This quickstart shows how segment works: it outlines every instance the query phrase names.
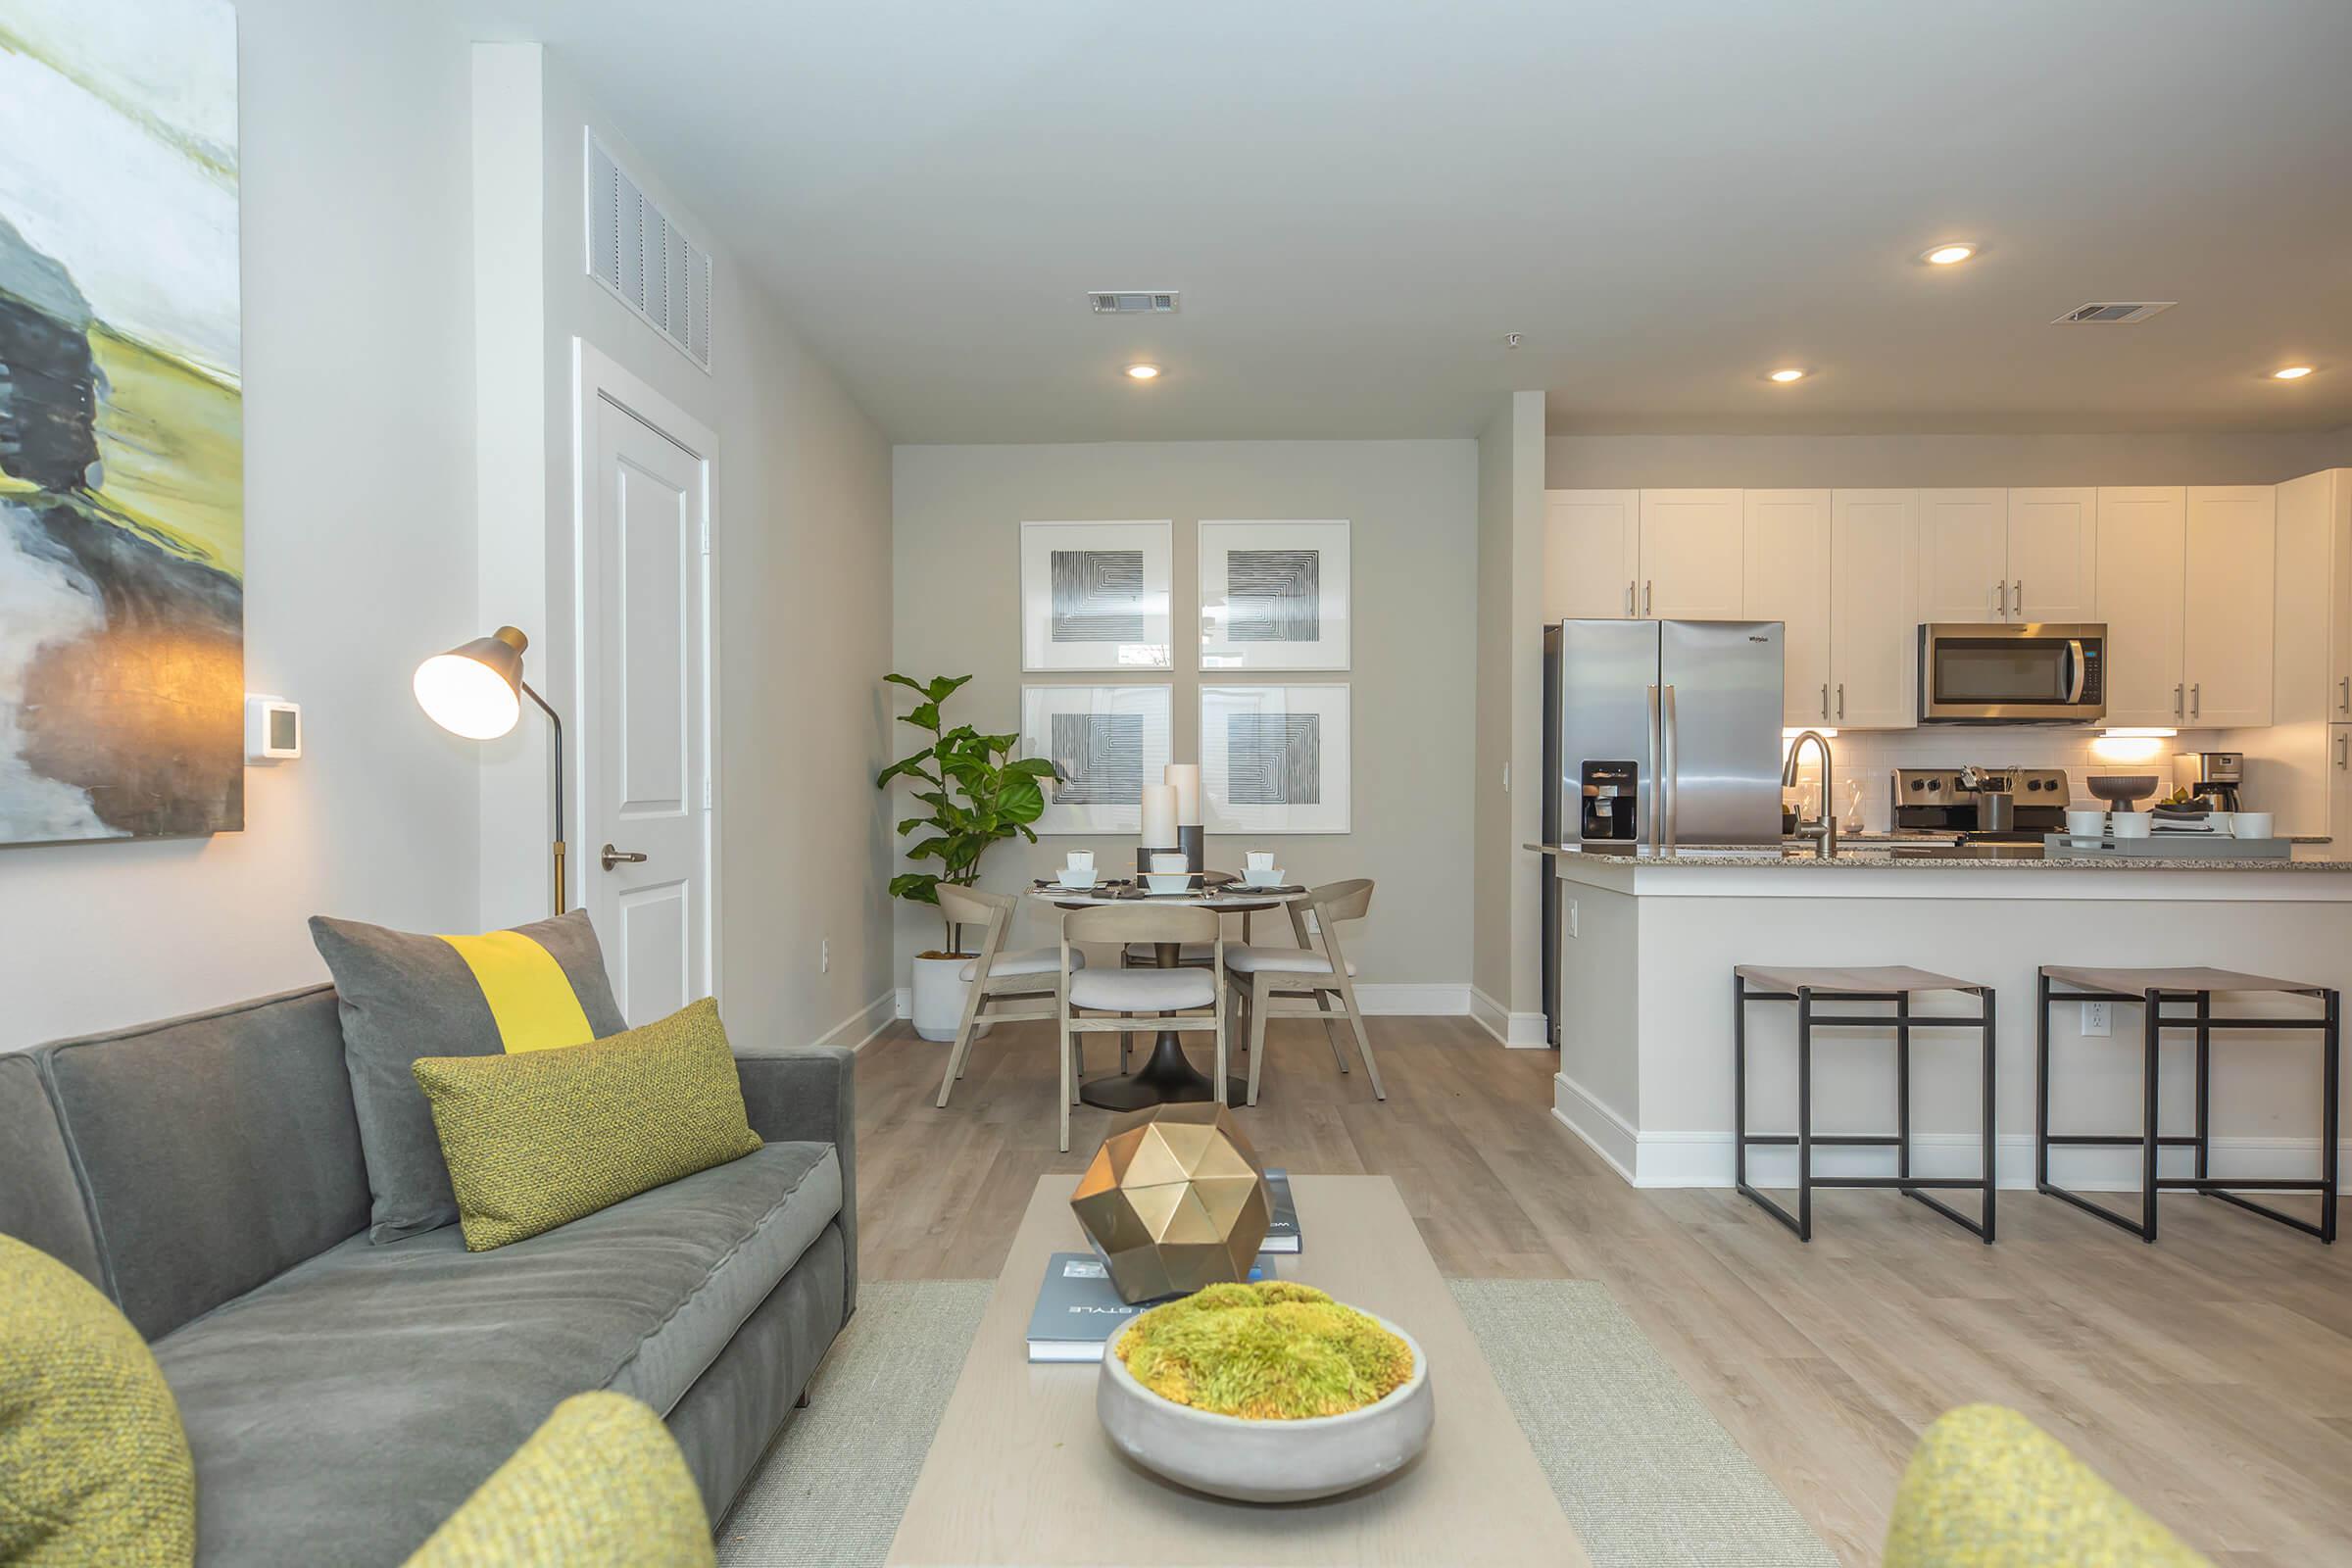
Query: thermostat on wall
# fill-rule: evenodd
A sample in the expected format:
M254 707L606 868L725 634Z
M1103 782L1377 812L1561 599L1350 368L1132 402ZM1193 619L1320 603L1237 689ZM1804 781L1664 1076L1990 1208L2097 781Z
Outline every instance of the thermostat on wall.
M249 760L258 762L296 759L302 756L301 710L298 704L277 697L248 694L246 701L246 754Z

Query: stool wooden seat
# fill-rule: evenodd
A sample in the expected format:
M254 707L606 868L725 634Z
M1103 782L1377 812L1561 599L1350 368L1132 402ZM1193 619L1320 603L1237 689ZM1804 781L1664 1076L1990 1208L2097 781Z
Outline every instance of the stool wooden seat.
M1994 1240L1995 998L1991 986L1905 965L1821 967L1742 964L1735 966L1735 1102L1737 1189L1806 1242L1810 1241L1812 1189L1818 1187L1896 1189L1989 1244ZM1910 1057L1912 1030L1921 1027L1974 1029L1980 1033L1983 1100L1982 1172L1979 1178L1914 1177L1911 1170ZM1816 1027L1891 1027L1895 1046L1897 1131L1891 1135L1815 1135L1811 1129L1813 1031ZM1797 1131L1793 1134L1750 1134L1746 1114L1746 1008L1752 1002L1794 1002L1797 1011ZM1794 1146L1797 1152L1797 1209L1793 1214L1750 1185L1747 1174L1747 1151L1756 1146ZM1886 1148L1896 1155L1896 1174L1889 1176L1815 1176L1811 1165L1815 1146ZM1913 1015L1912 997L1939 990L1971 994L1981 999L1978 1016ZM1976 1222L1930 1195L1925 1189L1972 1189L1982 1193L1982 1219ZM1816 1011L1817 1004L1892 1003L1892 1014Z
M2213 1197L2331 1244L2337 1228L2340 993L2331 988L2206 966L2146 967L2042 965L2037 974L2035 1189L2153 1243L2158 1231L2157 1195L2163 1191L2190 1191ZM2215 1178L2210 1170L2211 1039L2214 1030L2317 1032L2322 1038L2323 1145L2320 1179ZM2050 1130L2050 1006L2052 1003L2106 1002L2142 1007L2142 1129L2138 1135L2059 1134ZM2049 1152L2051 1146L2135 1148L2141 1151L2141 1211L2136 1221L2050 1181ZM2191 1030L2195 1041L2194 1135L2162 1135L2159 1130L2159 1049L2163 1030ZM2323 1003L2319 1017L2216 1018L2212 1009L2215 995L2300 995ZM2239 1196L2244 1191L2319 1193L2322 1215L2317 1225ZM2159 1151L2183 1147L2194 1151L2193 1177L2160 1177ZM2189 1012L2166 1011L2166 1004L2186 1003ZM2071 989L2053 993L2053 982Z

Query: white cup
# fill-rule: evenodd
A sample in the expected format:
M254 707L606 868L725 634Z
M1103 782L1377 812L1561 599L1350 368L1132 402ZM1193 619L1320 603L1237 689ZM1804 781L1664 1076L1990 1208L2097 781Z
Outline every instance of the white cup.
M1246 852L1246 869L1255 872L1272 869L1275 861L1273 852Z
M2238 811L2232 814L2232 829L2236 837L2247 839L2268 839L2275 835L2274 813L2265 811L2261 812Z
M1153 853L1149 859L1149 873L1164 875L1184 875L1189 869L1187 857L1181 852L1171 853Z
M1244 885L1255 887L1273 887L1281 884L1283 874L1280 868L1270 866L1252 867L1246 868L1243 877Z
M1073 871L1082 871L1091 875L1095 869L1095 856L1093 851L1074 850L1067 853L1065 859L1065 869Z
M2153 817L2150 811L2119 811L2111 813L2113 836L2118 840L2149 838L2151 834Z
M2069 837L2097 841L2104 837L2107 813L2102 808L2069 808L2064 816Z

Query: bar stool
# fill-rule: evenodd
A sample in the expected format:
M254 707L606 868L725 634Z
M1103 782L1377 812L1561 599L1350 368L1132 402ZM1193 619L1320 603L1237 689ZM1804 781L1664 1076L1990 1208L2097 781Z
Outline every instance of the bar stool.
M2037 977L2037 1037L2036 1189L2153 1243L2157 1238L2159 1191L2191 1191L2214 1197L2332 1245L2336 1232L2338 1154L2340 993L2335 989L2207 967L2119 968L2043 965ZM2216 1029L2316 1031L2322 1035L2323 1126L2322 1176L2318 1179L2213 1179L2210 1170L2211 1034ZM2143 1007L2143 1126L2140 1135L2053 1134L2049 1128L2050 1089L2049 1018L2051 1002L2108 1002ZM2141 1213L2136 1222L2049 1181L2049 1150L2053 1147L2134 1147L2142 1150ZM2192 1030L2195 1037L2195 1133L2190 1136L2160 1136L2158 1057L2162 1030ZM2214 1018L2211 1007L2216 993L2279 994L2319 998L2324 1009L2318 1018ZM2241 1197L2233 1190L2320 1193L2322 1217L2317 1225ZM2159 1177L2158 1151L2168 1147L2194 1149L2194 1177ZM2164 1013L2166 1002L2189 1002L2191 1014ZM2053 982L2072 988L2054 995Z
M1816 968L1741 965L1735 967L1736 1176L1738 1189L1806 1242L1810 1241L1812 1188L1892 1188L1916 1200L1990 1245L1994 1239L1995 1200L1994 1138L1995 1050L1995 995L1988 986L1905 966ZM1914 1027L1978 1029L1982 1039L1983 1162L1981 1178L1916 1177L1911 1174L1910 1038ZM1896 1036L1897 1134L1816 1136L1811 1131L1812 1032L1815 1027L1889 1027ZM1748 1134L1746 1120L1746 1009L1749 1002L1794 1002L1797 1011L1798 1131L1794 1134ZM1798 1206L1794 1215L1748 1184L1746 1155L1749 1145L1796 1147ZM1898 1172L1892 1176L1814 1176L1811 1152L1816 1146L1894 1148ZM1911 997L1932 990L1970 993L1981 998L1979 1017L1912 1016ZM1983 1222L1975 1222L1927 1193L1927 1189L1978 1189L1982 1193ZM1842 1004L1892 1003L1893 1015L1814 1012L1817 996Z

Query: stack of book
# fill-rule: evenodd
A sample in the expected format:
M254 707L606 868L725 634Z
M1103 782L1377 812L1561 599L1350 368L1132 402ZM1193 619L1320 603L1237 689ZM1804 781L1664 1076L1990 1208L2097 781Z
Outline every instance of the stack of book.
M1157 1302L1127 1303L1120 1298L1102 1261L1091 1252L1055 1252L1050 1259L1027 1331L1028 1359L1033 1362L1101 1362L1110 1336L1136 1315ZM1255 1281L1275 1274L1268 1254L1298 1254L1303 1248L1298 1213L1286 1171L1268 1170L1267 1181L1273 1200L1273 1220L1250 1278Z

